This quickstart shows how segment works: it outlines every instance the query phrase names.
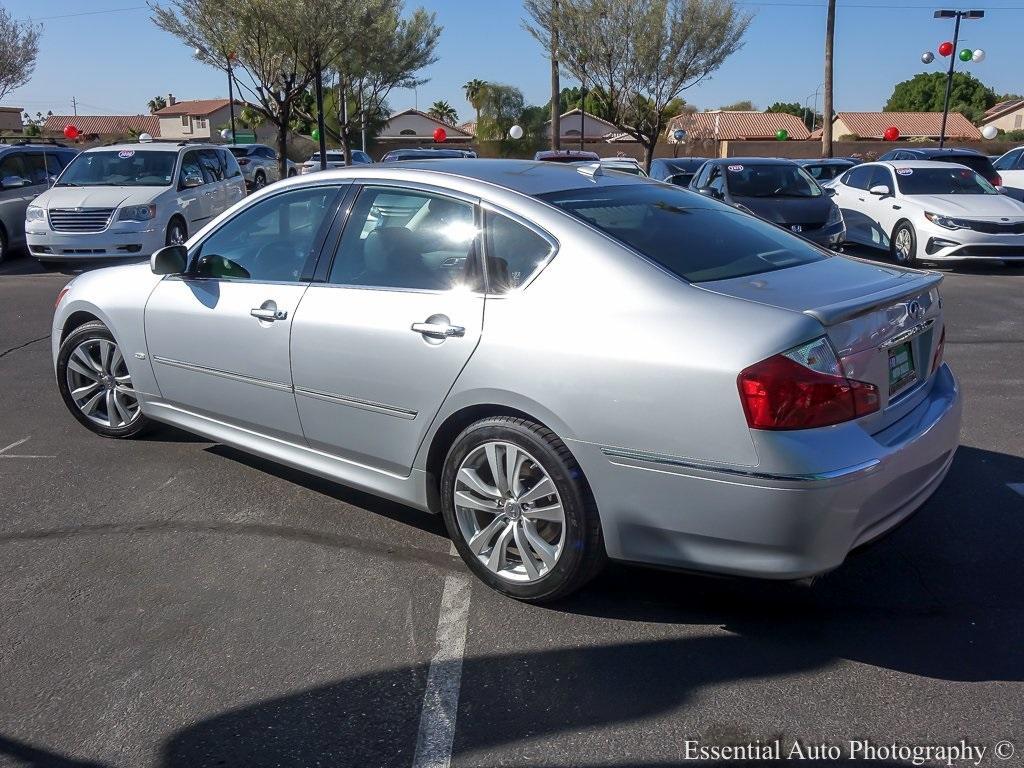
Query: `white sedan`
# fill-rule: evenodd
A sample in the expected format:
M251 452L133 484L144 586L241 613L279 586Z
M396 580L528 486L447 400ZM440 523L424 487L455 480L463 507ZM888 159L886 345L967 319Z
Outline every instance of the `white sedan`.
M872 247L888 249L898 264L909 266L919 261L934 262L960 260L1024 260L1024 204L998 192L996 188L970 168L956 164L930 161L889 161L858 165L827 185L835 190L834 200L841 209L847 226L847 241Z
M993 163L995 169L999 172L1002 183L1001 191L1019 200L1024 200L1024 147L1018 147L1005 153Z

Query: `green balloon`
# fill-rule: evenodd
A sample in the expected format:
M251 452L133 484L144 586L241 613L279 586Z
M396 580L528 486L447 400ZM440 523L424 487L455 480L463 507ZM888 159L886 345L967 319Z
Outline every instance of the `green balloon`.
M961 61L966 62L971 61L973 57L973 51L969 49L962 49L959 53L959 57Z
M776 139L779 141L784 141L788 139L788 131L784 129L779 129L776 134Z
M318 129L319 128L314 128L311 133L311 138L315 141L319 141L320 133Z

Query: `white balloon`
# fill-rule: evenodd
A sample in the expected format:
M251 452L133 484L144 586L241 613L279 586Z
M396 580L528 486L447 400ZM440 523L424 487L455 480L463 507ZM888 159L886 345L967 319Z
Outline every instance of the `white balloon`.
M984 138L990 140L995 138L998 134L998 129L994 126L990 125L984 127L981 132Z
M138 137L139 142L153 142L153 137L149 133L143 132Z
M514 125L509 129L509 134L512 139L520 139L524 134L523 128L518 125Z
M226 128L221 130L220 134L222 139L226 139L230 138L231 134L230 130Z
M975 62L980 62L984 60L986 56L985 51L981 49L976 49L972 55L972 60Z

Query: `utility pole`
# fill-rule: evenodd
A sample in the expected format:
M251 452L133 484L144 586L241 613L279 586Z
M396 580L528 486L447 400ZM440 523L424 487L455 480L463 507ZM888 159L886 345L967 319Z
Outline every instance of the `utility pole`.
M559 69L559 0L552 0L550 23L551 97L550 110L551 134L551 149L555 151L560 150L560 92Z
M73 113L76 117L77 115L77 104L75 96L72 96L71 103L72 101Z
M318 140L319 144L321 170L327 170L326 145L323 92L322 88L323 82L323 71L320 59L318 55L315 60L314 65L316 71L315 88L315 97L317 112Z
M825 45L824 84L822 142L822 157L827 158L833 157L833 70L836 0L828 0Z

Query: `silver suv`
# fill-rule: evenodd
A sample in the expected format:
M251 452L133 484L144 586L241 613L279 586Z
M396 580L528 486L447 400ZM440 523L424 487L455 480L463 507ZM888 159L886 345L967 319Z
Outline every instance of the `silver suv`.
M272 147L262 144L236 144L228 147L237 160L242 170L247 187L252 190L258 190L270 183L280 180L279 163L279 155ZM295 164L288 159L287 164L287 176L292 177L298 175L298 170Z
M58 145L21 143L9 146L0 146L0 263L4 260L11 249L24 244L26 210L30 202L49 187L67 164L78 154L78 150Z

